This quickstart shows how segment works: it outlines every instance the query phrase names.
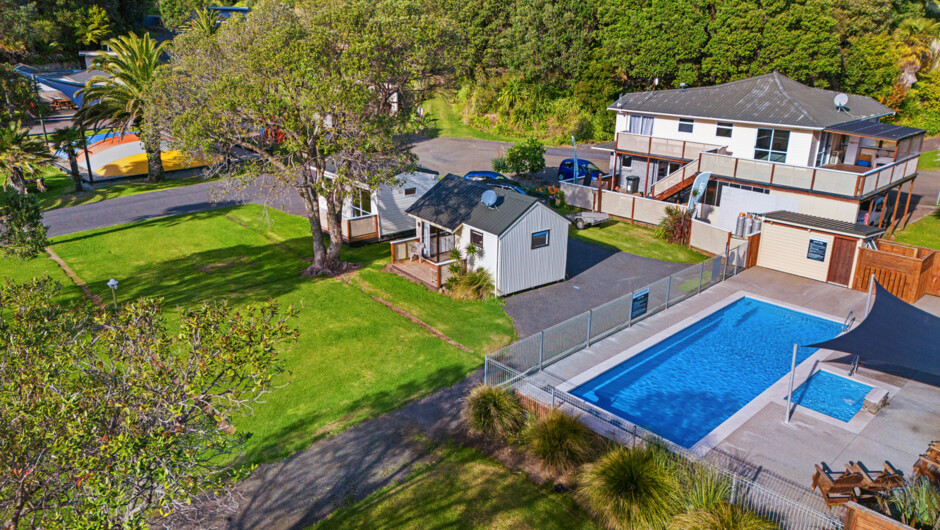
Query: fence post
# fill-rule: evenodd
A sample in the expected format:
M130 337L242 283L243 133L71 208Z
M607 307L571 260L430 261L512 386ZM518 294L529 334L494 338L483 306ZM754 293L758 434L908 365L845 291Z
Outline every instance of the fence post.
M726 249L724 263L723 265L721 281L724 281L727 277L727 272L728 262L730 258L730 245L726 243Z
M672 277L671 275L667 277L667 283L666 300L666 304L665 306L668 310L669 306L670 297L671 289L671 281Z
M736 491L737 475L732 475L732 481L730 497L730 504L734 505L736 498Z
M637 440L637 427L635 424L633 427L633 433L632 446L636 448Z
M543 351L544 335L544 331L541 331L539 335L539 369L541 372L543 365Z
M630 302L628 305L628 321L627 319L628 328L633 326L632 325L632 302L635 291L630 293L629 298L630 296Z
M587 336L587 346L590 346L591 342L591 336L592 316L593 310L589 310L588 313Z
M702 287L703 278L704 274L705 262L704 260L701 264L700 275L698 287L697 294L700 294Z
M489 361L489 357L488 355L485 359L484 366L484 375L483 380L484 384L487 384L487 370Z
M555 387L551 387L551 400L552 398L551 404L551 408L554 409L555 407Z

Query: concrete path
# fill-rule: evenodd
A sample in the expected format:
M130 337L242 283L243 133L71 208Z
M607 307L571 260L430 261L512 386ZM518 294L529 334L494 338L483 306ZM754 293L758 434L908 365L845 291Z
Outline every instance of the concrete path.
M393 483L403 481L414 468L433 459L431 450L433 443L462 436L460 416L461 401L471 387L482 380L482 372L478 371L452 387L439 390L398 410L367 421L330 438L321 441L285 460L259 467L253 475L238 484L236 494L241 500L237 513L214 522L220 526L233 529L302 529L322 519L345 503L358 501L377 490Z
M569 237L567 270L568 280L506 297L504 308L513 320L518 336L523 338L571 318L692 265L681 263L671 263L617 251Z

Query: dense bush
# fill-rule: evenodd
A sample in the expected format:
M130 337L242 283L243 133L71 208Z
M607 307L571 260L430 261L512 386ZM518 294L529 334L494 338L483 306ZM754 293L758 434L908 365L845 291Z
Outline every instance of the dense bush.
M663 449L656 447L638 447L631 448L621 447L614 449L594 463L585 466L580 476L578 493L587 507L600 519L612 528L660 528L667 524L678 511L679 485L675 475L675 471Z
M533 138L529 138L509 148L504 157L493 160L493 170L503 172L510 172L520 175L533 175L545 168L545 157L544 159L545 148L542 143Z
M594 451L594 433L577 419L556 409L554 409L542 418L533 418L526 428L523 436L529 453L538 458L547 467L553 470L563 472L568 471L587 461L592 455Z
M661 221L656 229L654 234L657 238L664 239L669 242L682 245L688 245L690 240L691 228L692 212L686 208L679 206L668 206L665 211L666 215Z
M892 490L888 498L888 507L892 516L915 528L926 529L936 528L940 520L940 491L927 479L921 477L903 487Z
M466 398L463 415L472 433L502 439L510 438L519 433L525 422L525 412L517 397L511 391L483 384L474 387Z
M445 282L445 288L452 297L463 300L482 300L494 296L495 284L489 271L483 268L476 268L471 267L471 261L482 256L482 250L471 243L463 253L458 249L452 249L450 258L454 261L449 268L450 275Z

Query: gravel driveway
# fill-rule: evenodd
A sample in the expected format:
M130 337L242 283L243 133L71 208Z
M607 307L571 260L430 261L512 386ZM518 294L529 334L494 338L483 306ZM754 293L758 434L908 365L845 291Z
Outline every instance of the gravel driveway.
M656 281L690 266L690 264L666 262L618 251L569 237L567 270L568 280L510 296L505 299L505 309L514 321L516 330L520 338L526 337Z

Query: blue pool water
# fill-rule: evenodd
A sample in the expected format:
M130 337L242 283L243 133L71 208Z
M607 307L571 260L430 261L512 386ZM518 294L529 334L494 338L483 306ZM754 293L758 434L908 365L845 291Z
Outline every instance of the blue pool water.
M742 298L682 330L573 390L574 395L685 447L690 447L789 372L794 344L810 344L835 337L842 330L839 323L749 298ZM814 353L815 349L799 348L797 363L801 362Z
M793 392L793 403L822 413L845 422L850 421L863 405L865 397L872 387L856 381L824 371L818 371L811 376Z

